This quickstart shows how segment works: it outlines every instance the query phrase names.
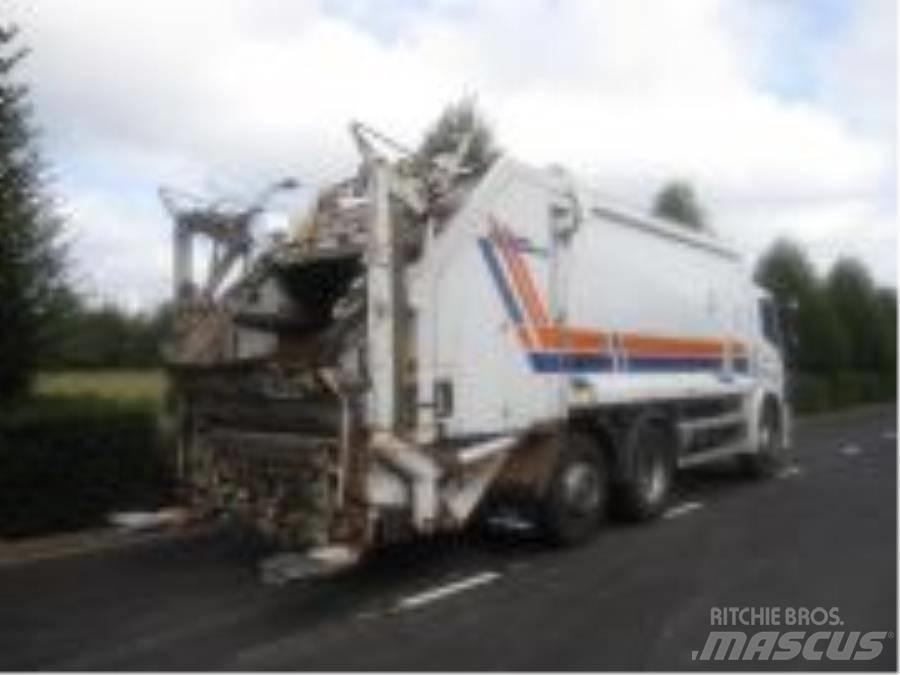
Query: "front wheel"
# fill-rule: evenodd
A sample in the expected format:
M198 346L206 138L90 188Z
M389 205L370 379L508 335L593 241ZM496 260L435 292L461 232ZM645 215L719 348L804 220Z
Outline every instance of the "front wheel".
M608 477L603 454L594 442L587 436L580 434L570 434L563 439L564 446L560 449L553 474L542 504L542 523L549 540L558 545L571 545L583 542L590 537L597 528L606 511L608 494Z
M758 435L758 445L756 453L742 456L742 462L745 473L751 477L758 478L766 478L774 476L784 465L786 461L786 449L783 443L778 413L774 404L766 404L760 416Z

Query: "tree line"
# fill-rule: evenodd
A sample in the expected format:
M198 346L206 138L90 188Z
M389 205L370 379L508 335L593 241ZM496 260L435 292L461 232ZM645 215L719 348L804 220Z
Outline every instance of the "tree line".
M47 327L48 337L37 363L41 370L90 370L124 368L134 369L162 367L163 363L161 346L170 329L173 313L170 303L163 303L150 310L128 311L113 303L91 304L79 295L71 293Z
M895 288L877 287L863 262L848 256L840 257L825 275L819 275L801 246L786 238L775 242L760 259L756 268L756 281L772 293L780 310L781 323L786 332L785 357L794 375L795 393L802 407L817 409L848 403L889 398L896 396L897 350L897 294Z

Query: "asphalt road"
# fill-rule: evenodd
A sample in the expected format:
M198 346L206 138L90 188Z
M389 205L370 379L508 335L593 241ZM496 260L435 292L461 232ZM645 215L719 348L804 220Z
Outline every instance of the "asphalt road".
M372 669L411 670L572 669L821 668L894 670L896 666L897 548L896 409L881 407L807 420L796 429L796 467L767 482L740 480L729 467L686 473L667 517L640 526L609 525L587 547L555 552L519 536L445 538L401 547L339 577L278 587L260 585L254 562L259 553L218 532L0 568L0 667L7 669ZM692 660L692 652L702 649L710 629L710 611L717 607L837 608L845 631L890 631L880 656L872 661L703 662Z

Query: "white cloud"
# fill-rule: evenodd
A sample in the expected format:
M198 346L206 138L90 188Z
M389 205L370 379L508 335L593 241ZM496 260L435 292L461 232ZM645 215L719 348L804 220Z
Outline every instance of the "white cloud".
M855 10L844 30L842 39L822 45L817 66L820 74L819 93L821 100L864 132L874 135L890 135L887 139L896 134L896 118L897 6L895 2L880 0L857 0L854 4Z
M16 8L33 53L29 67L52 161L61 172L74 223L87 235L79 250L103 251L111 261L131 260L128 266L96 259L87 270L97 285L150 300L165 292L166 226L160 209L151 205L156 185L167 183L250 192L286 172L312 183L336 177L355 162L345 124L359 116L412 143L445 102L468 92L477 92L505 147L536 163L561 162L592 178L609 195L643 207L663 180L682 175L694 181L718 228L756 252L782 231L821 247L852 240L859 227L874 228L876 240L894 237L893 162L894 68L894 33L881 24L892 3L864 0L847 27L821 43L811 41L815 96L787 98L766 88L761 73L772 66L777 39L792 19L784 3L740 4L706 0L547 3L539 1L378 5L378 16L369 4L179 0L137 3L96 0L62 4L43 1ZM897 264L864 247L859 251L874 265L881 281L893 280ZM133 222L126 237L116 228L122 219ZM736 8L747 31L735 34ZM854 115L859 101L873 114ZM133 250L158 251L146 259Z
M167 229L161 217L161 209L151 198L111 199L107 193L89 188L72 190L73 195L62 207L63 215L68 217L75 267L75 284L91 299L98 302L119 302L131 309L138 309L146 305L147 300L166 297L171 288L170 261L170 249Z

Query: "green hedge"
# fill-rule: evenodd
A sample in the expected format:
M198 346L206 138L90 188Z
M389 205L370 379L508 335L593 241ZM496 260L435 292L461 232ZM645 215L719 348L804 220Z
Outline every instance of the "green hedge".
M791 401L794 413L811 413L827 411L832 408L833 404L831 394L831 388L826 378L804 373L793 375L791 382Z
M126 508L150 508L162 505L171 498L172 487L171 472L163 452L155 406L136 403L127 404L98 399L70 398L41 398L21 405L0 415L0 537L10 538L71 530L102 524L111 510Z
M861 404L892 400L896 399L896 376L892 373L882 373L859 371L843 371L828 376L819 374L803 373L794 374L791 379L791 395L794 411L799 414L822 412Z

